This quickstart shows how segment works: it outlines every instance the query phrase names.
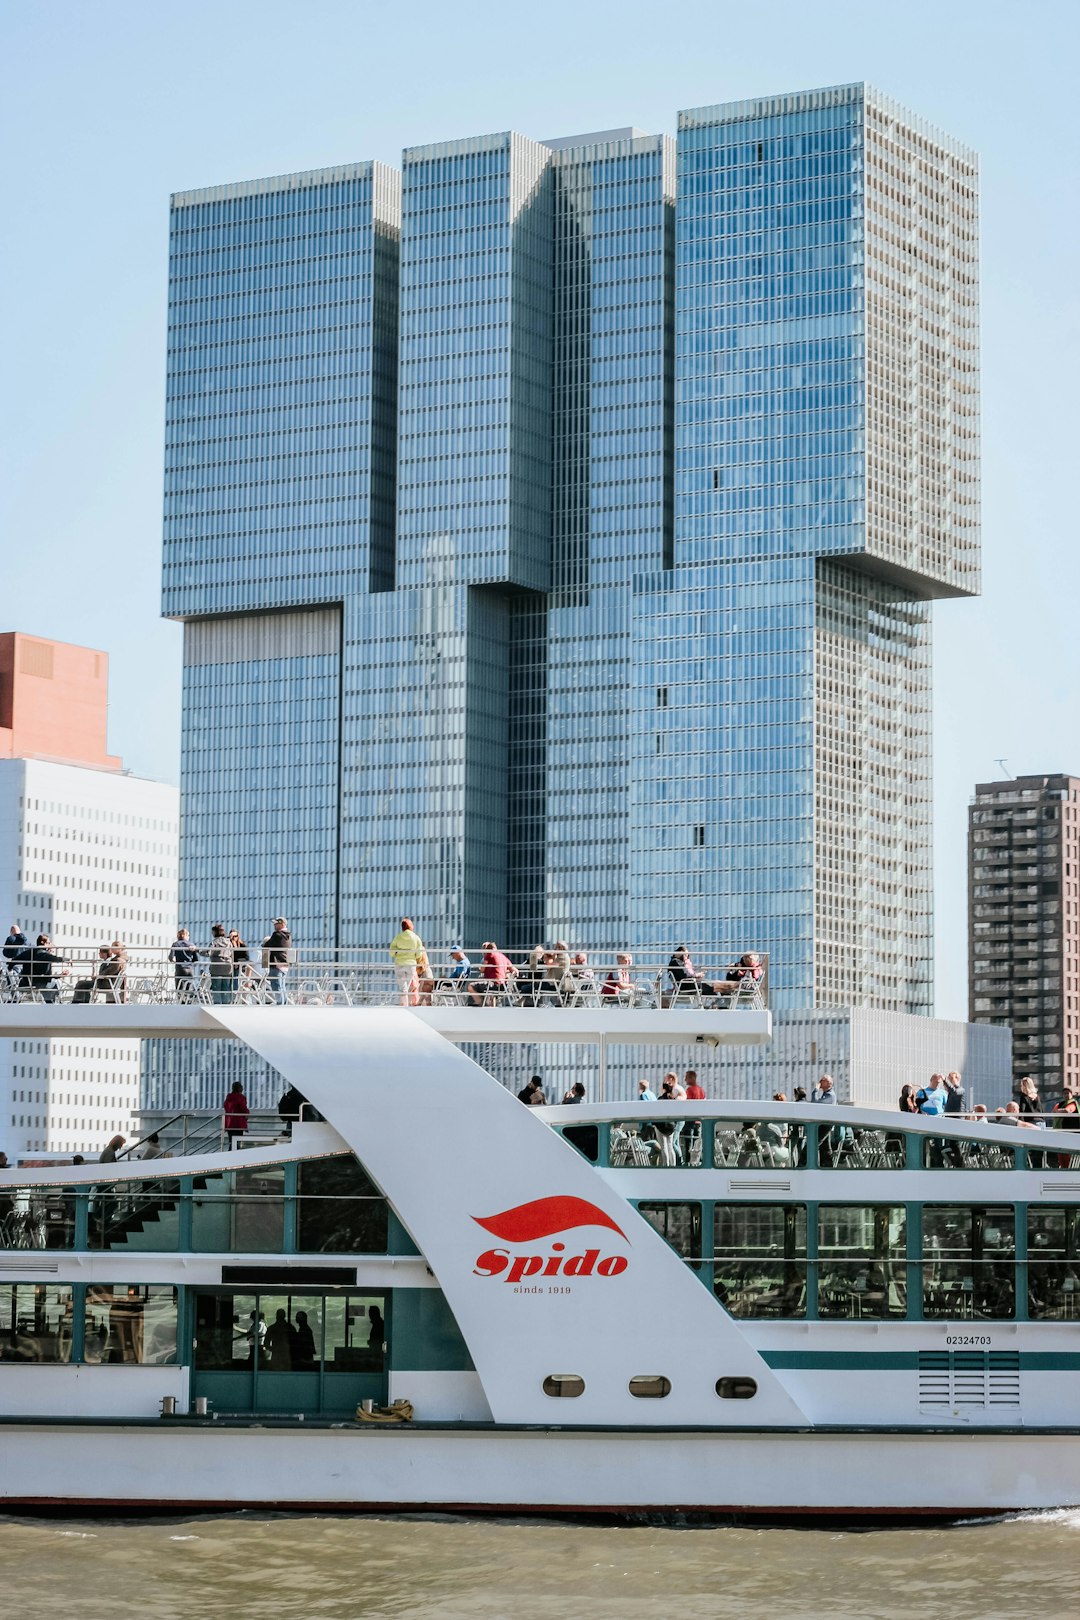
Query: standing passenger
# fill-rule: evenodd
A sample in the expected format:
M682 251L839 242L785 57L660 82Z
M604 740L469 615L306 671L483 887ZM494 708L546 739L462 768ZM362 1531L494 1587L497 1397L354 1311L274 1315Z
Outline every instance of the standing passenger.
M235 1001L239 1002L242 991L246 990L251 976L251 960L249 951L238 930L231 929L228 936L233 958L233 996Z
M195 988L195 970L199 957L199 951L191 945L188 928L178 928L176 937L169 949L168 956L173 965L175 994L178 1002L187 1003L193 999Z
M212 936L208 952L212 999L215 1005L227 1005L232 998L233 982L232 950L225 925L217 922L212 927Z
M403 916L400 929L390 943L389 950L397 984L401 995L401 1006L417 1005L419 1000L419 966L422 959L426 959L426 952L422 941L414 929L412 919Z
M279 1005L286 1005L286 977L291 960L292 937L285 917L276 917L274 921L272 933L263 940L263 947L269 975L271 993Z
M965 1111L965 1094L961 1076L958 1071L950 1071L945 1078L946 1095L943 1112L947 1115L962 1115Z
M224 1129L230 1140L230 1145L237 1136L243 1135L247 1131L250 1109L240 1079L232 1083L231 1089L224 1102L223 1119Z

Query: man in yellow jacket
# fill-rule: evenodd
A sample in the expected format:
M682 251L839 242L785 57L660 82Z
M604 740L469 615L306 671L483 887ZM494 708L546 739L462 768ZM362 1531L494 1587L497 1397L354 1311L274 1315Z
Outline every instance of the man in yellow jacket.
M422 941L413 928L412 919L402 918L400 930L391 941L389 949L397 983L401 994L401 1006L418 1005L419 995L419 972L421 963L426 961L426 952Z

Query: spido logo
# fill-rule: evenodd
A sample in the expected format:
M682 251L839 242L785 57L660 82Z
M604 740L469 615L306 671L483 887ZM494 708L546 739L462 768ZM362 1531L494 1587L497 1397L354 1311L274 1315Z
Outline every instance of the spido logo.
M628 1243L625 1233L610 1216L590 1202L573 1196L556 1196L525 1203L489 1217L472 1217L480 1226L507 1245L533 1245L580 1228L606 1228ZM567 1253L567 1243L553 1240L545 1252L515 1252L505 1247L488 1248L475 1259L474 1274L518 1285L530 1278L616 1277L626 1271L629 1263L623 1254L604 1254L599 1247L585 1247L579 1252Z

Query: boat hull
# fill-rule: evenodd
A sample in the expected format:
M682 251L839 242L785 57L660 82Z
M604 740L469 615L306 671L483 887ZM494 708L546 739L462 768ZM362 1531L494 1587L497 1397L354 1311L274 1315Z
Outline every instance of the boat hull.
M5 1468L0 1486L0 1504L6 1510L195 1510L406 1511L617 1516L688 1515L753 1518L949 1518L1080 1505L1080 1431L1028 1432L988 1431L632 1432L471 1429L374 1429L352 1425L193 1423L66 1423L26 1420L0 1425Z

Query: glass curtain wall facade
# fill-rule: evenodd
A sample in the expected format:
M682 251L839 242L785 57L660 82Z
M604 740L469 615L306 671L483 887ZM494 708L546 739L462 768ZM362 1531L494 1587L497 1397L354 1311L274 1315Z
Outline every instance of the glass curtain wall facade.
M978 590L977 171L972 154L859 85L682 113L679 128L675 569L638 590L641 664L635 686L643 753L634 835L641 915L659 946L678 916L703 953L742 938L770 950L770 993L776 1007L852 1004L923 1013L931 1011L930 599Z
M773 1003L791 1008L851 1002L925 1013L930 997L929 599L978 589L977 177L974 156L860 85L682 113L677 142L627 129L540 144L508 133L406 150L401 178L374 163L187 194L173 203L164 611L188 620L317 615L309 636L295 623L267 659L223 662L212 630L187 659L181 919L201 928L227 895L241 930L280 910L303 919L296 943L383 946L406 911L435 952L459 941L667 949L685 941L699 961L726 962L741 948L769 950ZM312 860L277 886L237 852L276 816L311 831ZM289 795L274 796L274 765L303 762ZM242 692L282 691L288 715L261 697L244 718ZM231 760L259 757L255 782Z
M180 913L198 943L218 920L259 941L277 914L286 915L305 944L333 946L340 941L339 880L342 627L347 602L393 586L400 176L377 162L182 193L172 200L162 610L185 621Z

